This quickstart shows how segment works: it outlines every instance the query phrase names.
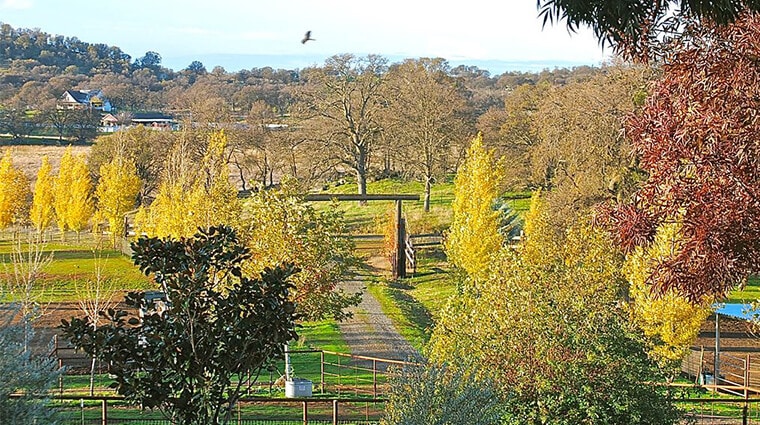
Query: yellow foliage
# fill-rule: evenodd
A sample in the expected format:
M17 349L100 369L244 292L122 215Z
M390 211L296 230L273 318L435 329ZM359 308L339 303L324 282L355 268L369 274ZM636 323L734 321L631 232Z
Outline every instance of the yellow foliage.
M74 159L71 146L68 146L64 152L60 162L59 172L54 181L54 200L53 204L55 213L56 222L60 231L64 232L67 228L66 220L70 198L69 190L72 180L72 172Z
M0 229L3 229L13 224L23 224L28 220L31 192L28 180L22 171L13 166L11 149L7 149L0 161Z
M141 211L135 219L138 232L160 237L189 237L196 233L198 228L222 224L234 225L240 213L240 203L237 197L237 191L229 181L229 173L224 153L228 140L222 130L211 134L201 166L194 170L181 164L167 164L171 168L179 171L174 175L165 175L159 186L157 196L149 208ZM178 151L169 160L180 161L186 160Z
M68 191L68 196L69 202L67 207L65 216L66 226L75 232L79 233L87 227L94 213L94 203L92 197L92 182L84 156L76 156L73 160Z
M114 245L116 242L116 236L124 233L124 219L125 213L134 209L141 184L133 161L116 156L112 161L100 167L100 179L96 191L99 212L107 220Z
M40 167L37 174L37 178L34 189L33 200L30 215L31 221L37 231L42 232L50 226L55 218L54 203L54 178L52 174L52 168L47 156L44 156Z
M623 259L606 233L583 222L568 230L564 245L546 250L547 258L539 262L528 261L522 252L504 248L496 255L490 257L491 265L477 293L466 292L453 297L444 311L440 314L429 345L429 358L435 362L457 362L461 359L468 359L468 364L477 364L482 372L493 375L507 386L530 388L540 383L533 382L537 376L550 376L554 368L561 369L563 362L575 358L584 358L585 343L593 343L603 323L612 323L616 317L617 297L624 282L620 271ZM545 230L534 227L532 231L540 233Z
M344 309L358 300L351 294L346 294L336 288L337 283L346 278L349 267L355 264L353 241L338 235L345 233L343 215L334 204L331 208L319 210L296 194L296 189L286 181L282 185L282 189L256 192L245 202L243 210L244 217L239 226L241 237L245 241L251 255L245 266L245 271L256 276L265 269L282 264L293 264L300 270L289 279L296 287L290 294L297 306L297 310L309 320L319 320L326 317L345 318Z
M675 223L661 225L651 246L646 249L639 248L627 258L624 271L629 281L630 311L632 320L644 333L650 341L650 355L661 364L676 363L686 355L690 346L697 337L702 324L711 312L709 299L698 305L691 304L686 298L671 290L658 294L654 294L648 280L657 263L672 257L681 247L677 236L680 225Z
M144 233L150 236L164 237L169 236L176 238L183 237L188 237L194 234L200 224L198 221L197 204L199 197L195 195L195 190L188 191L182 181L164 182L160 184L157 195L149 208L141 209L143 213L134 219L138 228L138 233Z
M459 170L455 179L455 198L452 206L453 218L446 240L446 250L450 263L465 271L474 278L485 273L488 267L490 256L499 251L504 241L498 231L499 225L499 212L492 207L500 194L500 188L503 181L502 163L494 161L493 152L486 150L483 146L482 137L480 133L472 142L465 161Z

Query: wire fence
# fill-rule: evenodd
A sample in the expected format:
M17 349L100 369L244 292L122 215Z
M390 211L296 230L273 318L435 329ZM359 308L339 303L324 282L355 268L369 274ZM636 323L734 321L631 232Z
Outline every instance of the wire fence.
M289 350L289 354L293 376L309 381L314 394L343 397L347 396L384 397L388 391L388 376L394 369L415 364L405 361L347 354L322 350ZM90 371L93 363L90 358L74 349L71 345L54 337L51 356L56 359L61 372L58 383L57 394L63 396L74 396L78 394L115 394L109 386L114 381L108 374L107 365L96 362L94 370L92 393L90 390ZM266 396L271 397L285 394L285 364L281 361L272 364L256 376L245 376L237 377L249 388L248 395Z
M230 424L278 424L287 425L294 424L371 425L378 424L383 414L385 400L370 398L365 399L307 398L293 399L271 398L245 398L235 405L225 423ZM57 423L64 425L76 425L143 424L160 425L173 423L163 412L155 410L144 410L126 404L122 397L88 396L59 396L52 401L51 406L55 410Z
M386 400L375 398L305 398L293 399L271 398L248 398L242 400L234 407L231 415L225 423L232 424L280 424L284 425L299 424L326 424L362 425L379 424L383 416ZM143 410L126 404L120 397L86 397L64 396L53 399L52 406L56 411L58 424L65 425L150 424L159 425L173 423L159 411ZM715 398L688 398L675 400L683 415L681 423L696 425L743 425L760 424L760 398L736 399L720 398L717 394Z

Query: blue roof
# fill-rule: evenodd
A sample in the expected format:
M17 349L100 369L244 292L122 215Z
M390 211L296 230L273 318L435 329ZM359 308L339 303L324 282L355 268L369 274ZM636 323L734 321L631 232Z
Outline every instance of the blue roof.
M756 310L752 310L750 304L742 304L739 303L735 304L716 304L712 306L718 314L747 320L751 320L755 316L760 316L760 311Z

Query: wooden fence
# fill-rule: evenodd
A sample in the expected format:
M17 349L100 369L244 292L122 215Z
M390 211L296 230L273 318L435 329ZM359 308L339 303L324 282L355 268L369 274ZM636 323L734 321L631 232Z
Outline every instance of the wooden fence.
M289 355L297 376L312 381L315 389L322 395L383 397L387 392L388 375L396 368L413 365L414 363L397 360L354 355L322 350L290 350ZM58 383L58 395L82 394L82 388L72 388L71 382L82 382L84 376L88 376L91 365L90 358L76 350L69 344L54 338L51 356L56 359L59 367L63 370ZM241 377L248 380L245 385L252 388L252 393L272 395L275 390L282 391L284 371L284 364L278 363L275 367L257 377ZM107 366L96 362L96 374L95 391L100 393L113 391L107 387L112 380L107 376Z
M708 387L723 386L723 391L745 397L751 394L760 394L760 353L720 352L718 356L719 368L719 376L714 376L715 351L712 347L691 348L691 350L681 363L681 372L692 378L694 382Z

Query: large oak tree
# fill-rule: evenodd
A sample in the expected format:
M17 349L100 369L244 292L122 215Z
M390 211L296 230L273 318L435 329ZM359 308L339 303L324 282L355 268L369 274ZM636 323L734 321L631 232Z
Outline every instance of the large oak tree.
M324 66L304 70L302 74L305 83L298 95L297 114L304 119L303 124L310 137L323 147L323 155L326 161L354 171L357 179L358 193L362 195L366 194L366 184L373 145L382 129L379 117L381 109L385 107L381 90L387 67L387 59L372 54L361 59L350 54L332 56L327 59Z
M414 175L421 177L425 183L424 210L429 212L431 187L435 178L449 170L452 155L451 146L458 140L465 139L467 116L465 91L450 74L450 69L445 60L439 58L433 59L424 58L416 60L409 59L392 67L388 75L388 129L391 134L388 138L396 149L390 149L397 153L400 162L407 165Z

